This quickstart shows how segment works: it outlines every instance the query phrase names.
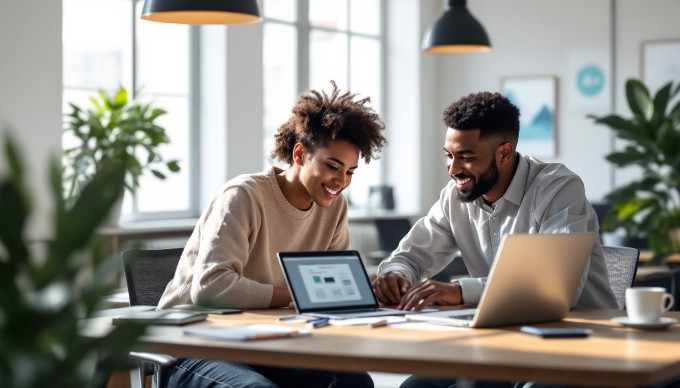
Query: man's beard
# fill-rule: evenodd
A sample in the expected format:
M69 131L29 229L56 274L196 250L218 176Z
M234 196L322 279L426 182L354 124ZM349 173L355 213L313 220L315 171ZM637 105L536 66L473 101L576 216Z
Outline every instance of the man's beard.
M479 176L479 178L474 178L473 187L468 193L464 193L458 190L457 196L460 201L465 202L471 202L490 191L496 184L499 178L499 171L496 164L496 159L494 155L490 164L486 171Z

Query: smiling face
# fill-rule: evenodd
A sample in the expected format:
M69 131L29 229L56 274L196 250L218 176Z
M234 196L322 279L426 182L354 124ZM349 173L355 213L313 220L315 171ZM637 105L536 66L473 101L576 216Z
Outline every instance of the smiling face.
M492 203L498 200L505 192L511 180L511 176L505 173L508 160L512 150L510 145L506 142L500 144L492 138L479 140L480 130L459 130L448 127L444 147L446 159L446 166L449 174L456 183L459 199L464 202L470 202L482 196L487 203ZM501 162L499 167L497 156Z
M360 152L358 147L352 143L342 140L332 140L327 147L318 147L313 154L309 154L303 145L299 143L293 149L294 163L299 166L299 181L302 185L296 202L302 206L299 206L291 200L292 204L301 209L308 209L315 202L322 207L328 207L341 192L350 185L354 172L358 166Z

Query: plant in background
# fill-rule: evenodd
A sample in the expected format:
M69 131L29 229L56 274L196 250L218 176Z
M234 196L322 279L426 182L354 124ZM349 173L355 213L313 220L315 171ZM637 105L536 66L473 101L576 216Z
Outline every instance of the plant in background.
M64 173L64 188L67 198L71 199L78 194L81 183L89 181L105 162L112 159L120 161L124 165L125 177L125 187L132 193L139 185L139 177L148 170L159 179L166 179L165 175L158 167L162 167L171 172L178 172L180 168L177 161L164 162L159 152L160 146L170 142L164 128L156 124L156 119L167 112L163 109L136 101L129 101L126 89L121 87L117 92L110 96L103 91L99 91L98 98L91 97L92 109L84 109L71 103L71 112L67 115L68 119L63 132L74 139L75 146L65 149L63 161Z
M672 81L659 89L653 97L647 88L640 80L630 79L625 84L627 102L633 115L630 119L616 115L610 115L601 117L591 116L598 123L610 127L620 139L629 141L624 149L610 153L606 159L618 167L636 166L641 169L641 177L610 192L605 198L613 206L603 222L603 229L610 232L622 226L629 237L645 237L654 254L653 262L657 263L669 254L678 251L680 224L680 101L669 107L673 98L679 95L680 83L674 87Z
M48 242L29 241L25 227L31 212L30 190L24 186L24 171L16 147L8 140L5 148L10 176L0 179L0 387L26 388L39 387L102 387L111 371L132 367L128 353L133 343L144 333L145 325L127 324L115 326L104 338L86 339L79 335L79 324L82 318L91 317L104 296L110 293L114 286L114 278L120 271L119 261L113 258L103 259L101 244L93 244L94 231L123 192L125 167L117 160L103 161L72 206L67 207L63 198L61 175L57 162L53 163L50 172L53 203L53 236Z

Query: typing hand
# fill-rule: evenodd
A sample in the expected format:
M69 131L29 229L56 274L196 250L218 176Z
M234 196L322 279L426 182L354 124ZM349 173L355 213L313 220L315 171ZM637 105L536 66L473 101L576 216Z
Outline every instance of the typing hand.
M393 272L389 272L373 280L372 287L374 292L380 303L391 305L395 305L400 302L404 294L408 291L411 286L410 282L402 276Z
M411 310L418 311L433 304L446 305L457 305L462 303L462 291L459 283L448 283L440 282L428 279L409 290L402 298L397 308L409 311Z

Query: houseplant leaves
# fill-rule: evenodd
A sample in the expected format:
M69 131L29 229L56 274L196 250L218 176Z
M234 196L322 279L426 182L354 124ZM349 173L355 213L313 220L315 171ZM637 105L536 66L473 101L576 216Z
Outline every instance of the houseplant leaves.
M671 236L672 232L680 227L680 102L676 102L674 106L668 106L680 92L680 84L674 87L672 82L665 85L652 96L646 86L639 80L631 79L626 82L626 96L628 105L633 116L626 118L615 114L599 117L591 115L596 123L607 126L614 131L617 137L628 142L622 150L615 151L607 155L606 159L617 167L637 166L641 171L640 177L611 191L605 199L613 205L603 224L603 229L610 232L622 226L629 237L645 237L654 253L653 263L658 263L666 256L678 250L679 242Z

